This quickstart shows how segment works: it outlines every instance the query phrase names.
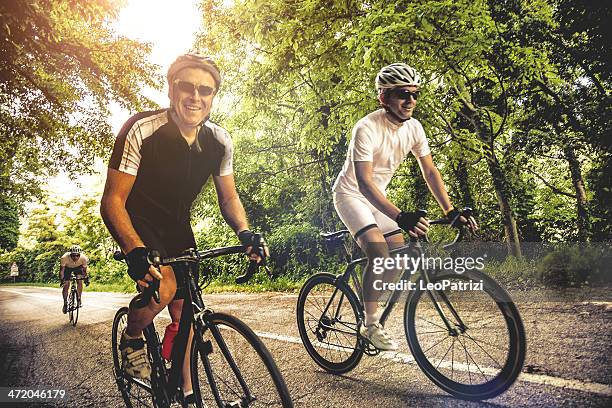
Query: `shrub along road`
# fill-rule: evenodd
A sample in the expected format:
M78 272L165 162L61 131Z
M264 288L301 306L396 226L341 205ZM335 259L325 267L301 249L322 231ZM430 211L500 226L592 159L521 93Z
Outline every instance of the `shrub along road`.
M522 314L527 331L528 353L523 374L510 390L495 399L479 403L457 400L445 393L428 380L415 364L410 362L408 349L403 340L400 353L372 358L364 357L359 366L345 376L336 376L325 373L314 364L300 343L295 320L295 306L297 295L280 293L206 295L205 299L214 309L237 315L258 332L272 353L284 375L297 407L361 407L382 406L389 407L412 406L426 407L451 406L570 406L600 407L612 405L612 343L611 339L612 307L606 292L580 292L559 294L550 292L532 291L512 294ZM70 399L61 406L124 406L113 380L110 338L112 319L117 308L128 303L131 295L86 291L77 327L70 326L66 315L61 314L61 295L59 289L32 287L0 286L0 387L18 387L23 388L52 387L66 390ZM396 339L402 340L401 308L397 307L387 325ZM158 326L163 328L169 321L165 311Z

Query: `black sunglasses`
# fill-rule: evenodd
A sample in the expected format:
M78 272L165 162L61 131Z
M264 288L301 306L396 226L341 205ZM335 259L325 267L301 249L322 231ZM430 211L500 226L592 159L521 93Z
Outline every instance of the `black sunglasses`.
M420 91L412 92L406 89L395 89L391 91L391 95L399 99L405 100L409 100L410 96L411 97L416 101L420 95Z
M214 93L214 88L205 85L201 85L197 86L191 82L180 80L175 80L174 83L181 92L184 92L189 94L193 94L196 89L197 89L199 96L208 96Z

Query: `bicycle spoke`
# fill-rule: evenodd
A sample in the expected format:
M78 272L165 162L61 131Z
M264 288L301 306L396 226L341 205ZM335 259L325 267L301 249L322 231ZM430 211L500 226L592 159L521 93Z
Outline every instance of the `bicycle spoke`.
M496 361L483 347L470 336L466 333L465 332L466 337L470 339L471 340L497 365L497 367L501 369L502 367L503 366Z
M444 332L448 332L448 329L445 327L430 321L424 318L421 317L418 319L426 322L430 324L440 328L443 329Z
M444 337L441 341L436 342L435 344L431 346L427 349L422 352L425 354L430 350L443 342L449 338L451 336L446 336L448 337Z
M469 356L469 357L485 379L487 382L488 380L488 378L474 359L472 355L467 349L464 344L464 348L466 352L467 356Z
M443 356L438 363L438 366L437 364L436 368L437 370L444 359L448 354L451 349L454 345L455 340L456 339L452 338L452 342L451 344Z

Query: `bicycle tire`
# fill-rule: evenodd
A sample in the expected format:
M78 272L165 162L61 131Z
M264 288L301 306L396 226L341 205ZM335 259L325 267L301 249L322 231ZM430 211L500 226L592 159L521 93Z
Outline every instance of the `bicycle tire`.
M459 328L458 321L453 315L442 297L443 293L467 327L465 331L458 330L456 337L451 335L437 311L433 300L428 291L423 289L420 282L425 282L422 276L417 280L415 289L409 296L406 302L404 314L404 324L409 346L418 365L430 380L447 392L459 398L470 400L482 400L492 398L506 391L514 382L520 373L525 359L526 347L525 331L519 312L507 292L491 278L482 272L471 270L461 274L445 272L430 275L430 283L459 282L469 283L482 281L482 290L472 290L468 291L452 290L432 291L436 304L446 310L445 314L454 328ZM455 349L456 343L462 362L455 363ZM482 368L475 359L484 359ZM477 332L481 324L484 332ZM436 357L432 356L436 350L440 351ZM447 358L450 354L451 358L450 367ZM449 337L452 343L447 347ZM495 367L486 367L493 363ZM471 372L471 367L478 371ZM474 384L473 379L480 380ZM485 312L488 316L483 319Z
M112 332L112 351L114 368L113 371L116 383L127 408L144 407L157 407L152 393L130 380L127 375L123 372L119 347L120 339L124 329L127 325L127 317L129 309L126 307L122 307L116 313L113 321ZM150 385L150 382L141 379L142 382Z
M271 407L277 406L285 408L292 408L293 404L288 389L280 372L267 348L255 333L243 322L237 318L223 313L212 313L204 317L208 325L200 334L195 336L190 349L192 382L197 408L215 406L224 407L228 406ZM240 379L231 365L230 361L234 362L240 377L246 385L255 400L251 400L240 383Z
M79 314L79 309L78 294L76 289L73 289L72 293L71 294L71 300L73 313L71 317L72 319L72 326L76 326L78 320Z
M358 323L361 319L361 308L353 291L345 285L338 285L336 276L329 273L319 273L310 277L305 283L299 293L296 312L298 327L301 339L308 353L315 362L326 371L337 374L342 374L350 371L358 365L363 355L363 349L359 346L358 331ZM323 313L331 300L332 304L328 309L334 309L335 317ZM317 300L317 293L323 293L322 299ZM333 303L338 295L338 291L341 295L337 302ZM330 333L335 334L332 340ZM345 318L343 313L350 317Z
M68 297L68 304L69 322L74 326L73 321L74 323L74 294L73 283L71 283L70 286Z

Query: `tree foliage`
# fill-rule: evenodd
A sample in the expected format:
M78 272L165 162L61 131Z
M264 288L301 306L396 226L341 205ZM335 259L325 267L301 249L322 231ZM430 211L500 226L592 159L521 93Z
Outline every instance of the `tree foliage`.
M496 240L589 239L589 183L583 175L590 172L594 157L605 157L604 134L609 131L609 53L604 40L604 19L611 12L603 3L587 5L581 0L433 1L275 1L243 0L229 6L218 0L205 0L201 2L204 18L197 46L216 57L224 68L224 86L231 108L216 116L238 139L236 166L239 187L253 221L266 230L299 224L304 219L317 228L340 226L331 206L330 187L342 164L352 126L358 119L378 106L372 81L381 66L398 61L409 62L427 79L415 116L424 124L434 153L434 158L450 188L451 199L458 205L469 204L479 208L484 238ZM418 185L414 164L405 163L390 185L389 197L404 208L428 206L432 215L440 214Z
M109 151L112 139L108 118L108 105L113 100L130 109L140 109L153 104L138 92L144 86L158 87L159 80L154 73L155 66L146 61L151 46L116 35L110 24L116 18L121 2L112 0L78 1L25 0L25 1L0 1L0 191L22 201L40 194L39 181L63 168L74 174L90 171L93 158Z

